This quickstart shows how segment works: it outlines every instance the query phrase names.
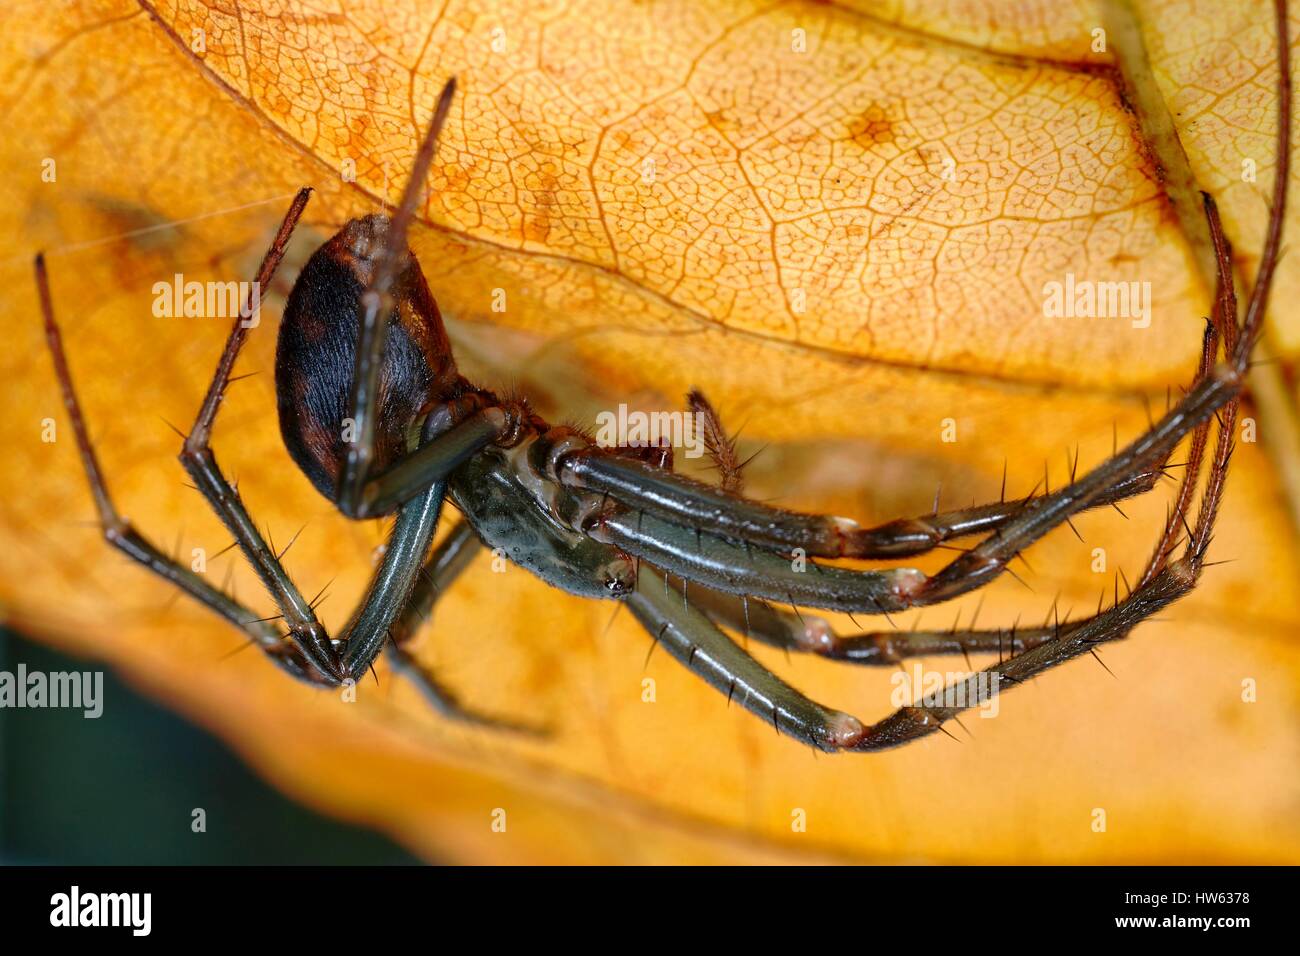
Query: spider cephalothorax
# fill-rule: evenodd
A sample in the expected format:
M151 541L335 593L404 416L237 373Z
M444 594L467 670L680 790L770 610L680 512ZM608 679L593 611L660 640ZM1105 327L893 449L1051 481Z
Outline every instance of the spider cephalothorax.
M103 481L67 369L41 257L36 270L50 348L107 538L241 628L276 662L299 678L327 687L356 680L385 648L396 669L412 676L444 713L476 721L407 650L409 641L435 600L485 545L570 593L625 602L656 643L734 700L789 734L823 750L875 751L925 737L980 699L981 672L942 704L906 706L873 726L819 704L778 679L724 632L724 628L786 650L875 666L921 655L998 651L994 685L1015 685L1117 638L1194 587L1202 570L1227 475L1237 406L1280 249L1289 164L1290 83L1285 3L1278 0L1279 117L1277 167L1267 237L1249 302L1239 323L1231 255L1210 197L1204 203L1218 269L1218 288L1197 372L1184 396L1139 437L1087 473L1052 492L863 528L848 520L776 508L740 495L737 461L707 401L693 393L691 407L705 410L724 481L717 487L681 477L661 448L602 448L579 429L550 426L518 398L503 399L460 376L433 296L407 243L407 230L455 89L444 88L396 213L352 220L309 259L290 296L280 332L276 377L282 432L290 454L321 493L354 519L395 513L392 533L369 588L340 637L332 639L266 542L217 464L207 439L247 330L237 322L180 459L234 537L278 606L278 619L266 620L165 555L118 516ZM805 607L873 616L943 602L993 581L1021 551L1080 512L1150 490L1177 444L1191 436L1176 502L1146 571L1131 592L1089 618L1044 627L932 632L882 630L843 637ZM896 559L928 551L955 537L981 537L931 577L908 567L860 568L818 563L815 558ZM310 194L306 188L296 197L259 271L254 287L267 287ZM432 541L447 494L463 517L435 548ZM1209 459L1199 513L1190 509Z

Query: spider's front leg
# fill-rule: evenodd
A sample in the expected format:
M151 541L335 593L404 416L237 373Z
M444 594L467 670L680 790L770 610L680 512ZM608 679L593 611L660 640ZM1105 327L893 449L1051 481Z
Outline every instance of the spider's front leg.
M638 573L637 590L626 599L630 609L658 646L664 646L675 659L742 706L771 723L775 729L830 753L859 744L867 730L854 716L825 707L784 682L721 632L703 612L691 606L675 588L669 587L661 571L643 564Z
M944 690L941 702L926 701L902 708L876 724L865 728L842 713L829 711L773 677L709 623L708 618L736 627L743 612L745 628L766 642L796 650L816 650L809 645L828 631L813 619L793 618L764 604L697 587L640 590L631 600L639 619L679 660L731 695L740 688L744 705L786 732L826 750L873 751L906 744L942 730L945 722L997 693L1003 681L1012 687L1111 641L1125 638L1137 625L1192 591L1202 572L1224 488L1231 453L1238 399L1227 400L1218 419L1219 435L1195 528L1183 519L1196 484L1211 418L1205 416L1194 428L1188 468L1178 494L1176 508L1136 589L1090 618L1039 629L1008 658ZM1214 319L1204 338L1202 360L1190 395L1213 395L1216 378L1214 358L1220 340L1234 370L1249 356L1250 328L1235 325L1236 303L1231 284L1232 262L1213 201L1207 196L1204 203L1218 262L1218 291ZM979 648L989 632L965 631L945 635L946 646L925 635L915 642L900 634L889 648L891 657ZM881 635L863 635L864 640L831 638L829 655L851 660L857 651L879 660ZM1184 554L1171 562L1171 530L1185 526L1189 537ZM1268 257L1277 253L1283 202L1273 208ZM1269 271L1261 269L1262 281L1252 292L1252 304L1267 300ZM1097 484L1107 480L1104 466L1091 476ZM707 615L687 606L689 593ZM1278 177L1285 183L1287 163L1281 162ZM1287 123L1279 135L1285 152ZM1248 315L1260 315L1263 308L1248 310ZM1163 427L1173 428L1168 415ZM1000 642L1004 632L992 632Z
M845 612L887 613L945 601L974 589L1001 574L1020 551L1124 483L1156 469L1180 440L1240 393L1245 365L1235 361L1218 365L1196 383L1150 430L1086 475L1053 492L1025 502L976 547L956 558L931 578L909 567L864 572L796 560L772 549L764 536L746 533L743 523L729 520L731 510L761 514L767 506L726 496L720 498L712 520L689 525L661 517L662 489L687 489L680 477L661 471L645 486L633 483L607 494L624 507L605 517L589 534L678 575L730 593L755 596L772 601ZM585 478L601 467L623 468L637 463L615 459L590 446L572 449L557 444L549 456L546 474L564 486L595 490Z
M730 594L682 581L682 599L704 612L713 622L745 637L789 652L806 653L866 666L891 666L911 657L984 653L997 653L999 657L1018 654L1055 638L1074 625L1050 623L1038 626L980 629L951 627L943 630L878 630L849 635L839 635L825 618L810 613L783 611L760 599Z
M1087 620L1021 630L877 633L838 638L820 618L785 614L767 604L682 581L681 588L670 586L659 570L641 565L637 591L628 598L629 606L657 644L662 644L680 662L756 714L773 723L775 728L825 751L869 752L900 746L943 729L943 723L997 692L1000 680L1015 684L1086 652L1097 643L1123 636L1134 626L1192 589L1199 574L1212 521L1188 557L1163 568L1128 598ZM885 664L920 655L998 650L1000 664L970 676L961 686L947 690L944 701L966 702L958 706L922 704L904 707L875 725L865 725L850 715L824 707L776 677L714 626L714 621L744 631L774 646L860 663ZM1226 445L1222 441L1215 465L1219 475L1226 471ZM1004 662L1003 651L1016 655ZM1218 503L1206 503L1211 513Z
M1191 592L1199 581L1221 504L1234 445L1234 431L1239 400L1235 398L1226 405L1218 419L1218 436L1194 527L1186 517L1199 476L1199 465L1207 445L1208 422L1195 429L1186 473L1174 509L1141 578L1132 592L1095 616L1069 625L1054 639L987 670L1016 685L1085 653L1094 653L1099 644L1125 639L1139 623ZM1270 293L1273 273L1280 248L1289 174L1290 82L1286 4L1276 3L1280 76L1278 140L1278 161L1267 237L1259 270L1242 327L1236 325L1237 305L1233 282L1233 262L1213 199L1203 196L1216 259L1216 310L1211 330L1207 332L1201 378L1208 374L1217 341L1222 340L1224 352L1237 368L1245 366ZM888 728L888 734L901 745L933 733L965 707L947 705L948 700L968 700L988 675L975 674L955 688L945 689L945 704L901 709L877 726ZM1187 533L1183 554L1171 561L1175 530L1181 528Z
M607 494L620 501L687 527L700 527L765 548L783 551L801 550L806 556L832 558L883 558L917 556L953 539L998 530L1019 514L1035 498L1005 499L972 507L895 520L865 529L852 520L783 509L741 497L725 488L708 485L627 456L572 455L563 462L562 480L572 487ZM1089 508L1111 505L1151 490L1166 471L1160 464L1122 477L1090 502Z
M659 569L643 564L639 570L637 590L626 599L631 610L657 646L663 646L675 659L741 706L772 724L775 729L826 752L867 752L892 748L906 742L912 728L896 714L876 724L866 725L853 715L824 706L780 679L723 633L700 607L694 606L679 589L670 585Z
M996 691L1002 679L1016 685L1096 648L1097 644L1125 638L1135 626L1192 591L1201 576L1225 486L1241 387L1267 303L1281 245L1289 172L1291 85L1286 0L1275 3L1279 53L1278 144L1273 198L1263 252L1244 321L1238 327L1232 261L1211 197L1203 197L1218 268L1215 315L1203 342L1202 360L1189 393L1149 431L1084 478L1031 503L987 539L932 578L902 583L914 605L953 596L989 580L1021 549L1143 467L1164 459L1184 436L1192 435L1188 464L1174 509L1137 589L1089 619L1056 627L1049 638L945 691L942 703L905 707L869 728L848 715L822 707L771 675L714 627L708 616L688 605L686 578L744 597L757 565L711 529L689 527L646 515L651 506L603 519L598 529L602 537L683 573L683 589L642 587L629 600L640 621L675 657L732 697L740 689L745 707L771 719L778 728L825 750L873 751L906 744L943 729L944 722ZM1195 526L1185 520L1207 444L1209 424L1217 412L1220 429ZM792 626L760 603L761 626L772 644L790 647ZM735 601L705 590L714 618L737 620ZM1187 546L1179 559L1171 560L1174 530L1181 524L1187 531ZM878 572L860 574L859 595L869 597ZM559 480L564 470L563 455L552 463L551 476ZM640 494L635 487L623 500L635 510ZM793 582L782 573L772 590L783 591ZM1221 339L1225 362L1213 363ZM744 605L746 630L751 623L748 604ZM691 532L697 537L694 552L688 545ZM818 569L815 578L839 569Z

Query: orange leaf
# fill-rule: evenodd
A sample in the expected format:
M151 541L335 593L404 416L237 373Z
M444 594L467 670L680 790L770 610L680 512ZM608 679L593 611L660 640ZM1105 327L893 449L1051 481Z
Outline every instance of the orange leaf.
M938 484L952 505L995 497L1006 461L1011 493L1026 493L1048 465L1056 487L1076 446L1086 467L1145 426L1143 400L1191 378L1207 301L1202 247L1156 169L1179 170L1121 93L1114 49L1149 57L1140 92L1169 106L1189 181L1213 192L1248 273L1260 246L1272 161L1274 36L1264 5L1141 4L1141 29L1123 41L1121 6L1002 0L981 13L945 3L639 4L362 2L332 11L295 4L21 0L0 37L1 184L8 413L0 420L0 600L11 625L112 665L222 736L289 794L329 812L382 827L429 857L471 861L1297 861L1297 777L1296 537L1277 460L1243 442L1212 558L1223 559L1193 596L1103 655L1117 679L1085 659L1005 697L998 720L967 720L973 740L935 739L874 757L817 757L743 713L650 646L629 615L560 595L515 567L499 575L481 560L441 602L418 652L476 707L557 728L545 743L448 725L383 669L355 704L291 683L224 625L110 551L87 523L93 512L41 338L29 258L47 248L55 302L92 429L121 510L161 545L214 556L230 539L183 480L169 423L190 423L228 330L222 319L154 317L155 282L249 279L295 188L318 189L279 281L283 293L310 250L347 219L395 201L438 88L453 73L460 85L413 241L469 376L526 391L549 419L586 421L618 404L673 409L698 385L742 438L748 494L872 521L927 511ZM337 627L363 588L382 527L344 521L296 472L277 437L272 321L253 333L219 423L214 444L259 523L283 543L306 521L287 564L308 595L332 580L322 614ZM1042 620L1054 603L1086 613L1117 567L1135 571L1156 541L1168 489L1114 513L1088 515L1030 551L1032 592L1008 579L923 620L1001 622ZM813 696L873 720L893 709L894 675L755 652ZM1065 277L1151 284L1150 320L1047 318L1043 287ZM1272 352L1289 360L1300 347L1300 323L1282 308L1269 318ZM228 561L240 595L270 607L233 551L207 568L219 580ZM1300 294L1300 271L1284 260L1275 302ZM928 670L962 671L964 662L931 659ZM1094 807L1107 810L1107 832L1092 831ZM490 829L496 808L508 813L506 834Z

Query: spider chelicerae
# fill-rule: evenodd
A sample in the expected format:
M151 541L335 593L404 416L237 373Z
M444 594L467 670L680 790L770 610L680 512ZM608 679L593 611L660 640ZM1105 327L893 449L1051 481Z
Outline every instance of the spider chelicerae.
M237 319L179 458L271 595L279 614L268 621L167 556L118 515L108 491L74 390L52 304L44 257L36 256L35 272L50 350L106 539L237 626L283 670L314 685L336 686L357 680L383 652L449 717L502 725L463 706L408 649L417 627L481 546L497 549L553 586L580 596L625 602L656 643L733 700L794 737L825 751L875 751L929 736L978 700L985 673L971 675L942 705L906 706L872 726L816 703L774 675L724 632L724 628L776 647L866 665L892 664L911 656L998 651L997 683L1017 684L1130 632L1134 626L1193 589L1203 569L1228 469L1238 402L1279 254L1288 174L1290 91L1284 3L1279 3L1279 131L1274 194L1259 271L1240 322L1230 253L1213 200L1203 199L1217 262L1217 290L1196 376L1182 398L1134 442L1056 491L864 528L851 521L773 507L741 496L731 481L711 486L674 473L668 448L602 447L577 428L550 426L520 398L503 398L461 377L436 302L407 243L408 229L455 91L454 80L443 89L396 213L353 219L313 254L299 275L284 310L277 347L276 384L282 436L291 457L323 495L354 520L394 515L394 526L367 591L340 636L332 639L259 531L208 445L216 415L249 328ZM798 608L881 615L954 599L995 579L1021 551L1080 512L1145 492L1164 474L1170 453L1189 435L1188 456L1174 504L1147 568L1130 592L1088 618L1037 628L836 634L825 620ZM955 538L984 536L931 577L907 567L863 570L806 559L895 559L920 554ZM297 193L256 275L253 290L267 289L311 193ZM706 400L693 394L719 461L730 461L730 444ZM435 548L433 539L447 497L463 517ZM1199 510L1190 515L1196 488L1202 487Z

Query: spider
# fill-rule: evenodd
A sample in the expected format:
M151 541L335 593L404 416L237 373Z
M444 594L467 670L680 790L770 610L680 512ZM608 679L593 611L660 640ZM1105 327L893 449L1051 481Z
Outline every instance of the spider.
M933 735L964 706L909 705L872 725L817 703L774 675L724 632L724 628L776 647L864 665L893 664L908 656L999 651L999 662L988 670L1013 686L1117 638L1194 587L1203 569L1228 469L1236 410L1278 259L1288 174L1290 90L1284 3L1279 2L1279 155L1265 247L1244 317L1239 323L1231 255L1212 199L1203 197L1217 264L1217 290L1196 376L1184 395L1142 435L1057 491L865 527L848 520L773 507L741 496L733 481L711 486L674 473L669 448L603 447L577 428L551 426L524 401L477 387L460 374L435 301L406 237L456 87L453 79L443 88L395 214L354 218L309 257L288 298L278 334L275 379L281 433L289 455L318 491L352 520L394 515L387 546L364 596L339 637L331 638L256 526L210 449L209 438L248 328L236 320L192 429L184 439L180 460L268 590L279 615L264 619L170 558L119 516L110 496L78 402L56 320L43 255L34 264L49 349L106 540L241 629L270 659L294 677L322 687L353 683L382 652L449 717L503 725L462 705L408 649L417 627L481 546L500 550L514 562L571 595L624 602L655 643L722 692L784 733L824 751L878 751ZM998 578L1021 551L1077 513L1145 492L1165 474L1169 455L1190 434L1188 458L1174 506L1145 572L1130 593L1085 619L1040 628L840 635L804 608L882 616L955 598ZM984 536L931 577L905 566L863 570L810 559L902 559L976 534ZM295 197L255 277L254 290L268 287L312 192L304 187ZM435 531L448 496L462 518L435 548ZM727 439L710 411L711 451L728 459ZM1211 459L1197 517L1187 518L1206 455ZM1211 450L1210 426L1220 424Z

